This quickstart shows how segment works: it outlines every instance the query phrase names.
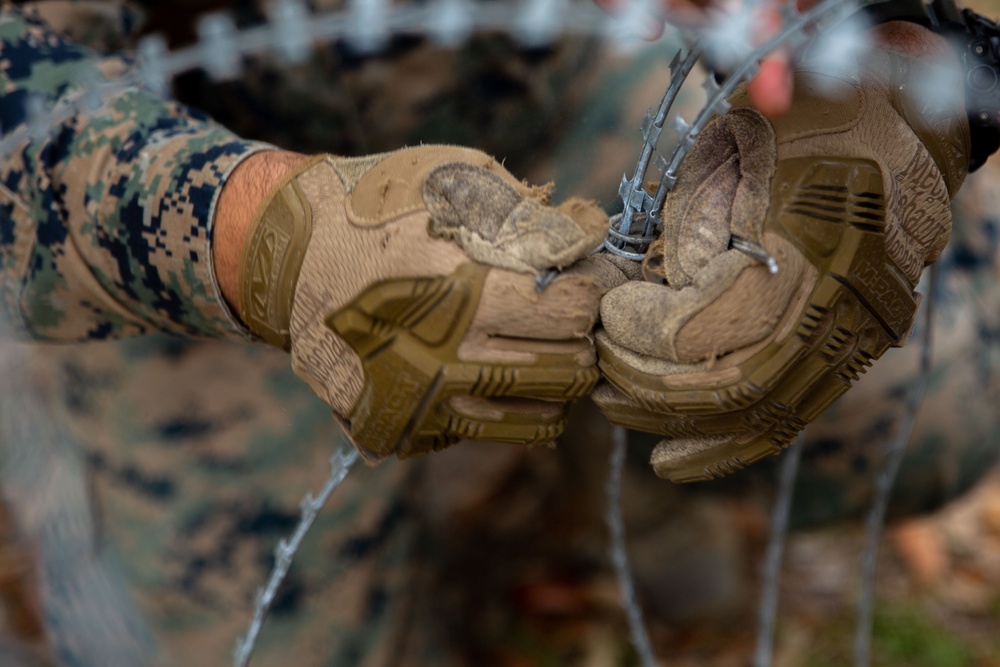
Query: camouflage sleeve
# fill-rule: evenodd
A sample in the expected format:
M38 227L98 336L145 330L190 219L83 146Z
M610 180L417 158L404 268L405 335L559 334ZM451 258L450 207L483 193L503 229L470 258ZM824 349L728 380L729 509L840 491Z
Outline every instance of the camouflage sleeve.
M36 132L0 159L0 330L43 340L73 341L128 336L156 329L191 335L244 337L244 332L226 307L214 278L210 252L214 207L225 180L242 159L270 146L244 141L200 113L137 89L132 89ZM29 110L82 95L80 80L113 77L129 67L125 58L98 55L55 34L33 16L6 6L0 14L0 125L5 135L32 121Z

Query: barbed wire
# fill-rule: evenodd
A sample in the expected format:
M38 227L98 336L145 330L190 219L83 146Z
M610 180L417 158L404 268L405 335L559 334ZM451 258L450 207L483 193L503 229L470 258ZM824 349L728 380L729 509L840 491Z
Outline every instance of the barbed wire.
M162 36L154 35L140 40L135 66L108 80L91 67L80 67L75 87L49 107L39 96L27 99L27 121L0 138L0 159L28 140L43 138L54 127L82 111L92 111L124 92L139 88L166 96L176 75L199 68L219 82L238 77L248 57L272 53L289 66L305 61L320 43L343 42L361 54L377 53L396 35L420 35L444 46L456 47L476 32L492 31L510 34L525 46L542 46L565 36L598 37L623 50L639 43L652 9L651 1L633 0L611 15L589 4L560 0L524 0L516 4L461 0L436 0L422 5L395 7L382 0L353 0L346 10L312 14L302 0L279 0L271 4L264 25L240 29L229 13L208 14L198 22L196 43L171 52ZM805 32L825 20L853 11L854 2L827 0L800 14L791 3L783 5L782 30L755 49L740 53L721 86L711 74L703 82L708 99L691 124L678 114L672 123L678 142L669 160L655 150L675 98L706 47L695 43L683 59L678 55L670 65L671 80L656 113L648 112L641 124L643 143L632 179L623 176L619 189L624 211L611 219L605 249L638 261L656 234L664 198L675 184L680 163L709 119L729 109L726 100L739 84L754 77L758 60L782 46L797 50L808 38ZM330 476L317 498L305 496L300 521L290 540L281 540L275 550L275 565L264 588L257 594L249 630L234 648L234 665L245 667L275 595L292 562L293 557L320 510L354 464L358 454L353 450L332 456ZM864 580L855 639L856 664L866 664L871 628L870 611L876 553L889 495L926 385L929 360L927 340L920 381L912 394L898 441L889 448L869 522L870 543L864 558ZM644 667L656 664L636 596L626 552L620 497L626 438L625 430L616 427L607 487L611 560L622 589L622 600L634 645ZM651 162L661 177L654 195L647 192L643 180ZM761 633L773 635L774 609L761 615ZM778 506L774 517L785 511L785 524L774 522L782 540L787 527L787 508ZM777 586L777 571L765 577L765 586ZM770 663L770 643L766 659L758 658L757 666ZM775 561L780 566L780 551Z
M303 63L320 43L343 42L360 54L373 54L387 45L392 37L407 35L424 36L443 46L456 47L477 31L508 33L525 46L540 47L566 36L598 37L623 50L640 44L650 18L659 14L650 0L628 0L618 11L606 12L589 3L566 0L523 0L517 3L501 3L478 0L436 0L420 5L391 6L384 0L351 0L347 10L312 13L303 0L278 0L270 4L265 24L240 29L231 14L222 12L204 15L197 23L197 42L171 52L163 36L155 34L139 40L134 66L109 80L88 64L80 65L75 77L77 85L49 107L38 95L27 98L27 122L14 128L0 140L0 160L25 141L44 137L50 129L82 111L93 111L107 101L137 87L165 97L175 76L191 70L202 69L214 80L223 81L240 77L246 58L271 53L288 65Z
M680 164L704 127L714 116L723 114L730 108L727 99L739 84L754 77L760 60L783 45L798 51L809 39L803 32L827 18L848 15L854 11L855 3L842 0L826 0L800 15L792 2L782 7L782 28L771 38L755 49L731 50L729 61L731 68L723 84L717 83L714 72L709 72L702 83L708 98L691 124L678 113L672 122L678 141L669 160L657 151L658 142L674 102L703 53L705 39L693 44L684 57L678 50L669 65L670 79L656 112L647 111L640 126L643 142L632 178L624 174L618 188L624 210L609 219L608 235L600 249L634 261L643 261L648 246L660 233L659 216L667 194L676 183ZM762 575L762 586L754 667L767 667L771 664L781 566L794 486L804 438L801 434L784 457L778 495L771 519L771 535ZM617 577L632 641L643 667L651 667L656 664L636 594L625 547L624 526L620 506L620 491L627 433L622 427L614 427L611 463L606 484L608 500L606 520L611 537L609 549L612 565ZM750 17L755 8L749 2L732 22L738 33L734 42L750 45L754 21ZM764 249L750 240L733 238L746 247L736 248L766 263L771 274L778 271L777 263ZM651 162L660 175L660 181L653 196L646 190L646 174ZM644 222L642 232L634 232L633 225Z
M805 32L826 20L835 22L855 11L857 4L848 0L826 0L799 14L794 2L781 5L782 27L775 35L756 48L740 51L736 45L751 45L754 22L751 6L734 15L727 31L707 40L716 43L725 42L731 52L726 62L731 68L721 86L711 72L703 79L702 86L707 91L707 100L690 124L679 114L674 118L673 125L678 141L669 159L657 152L656 148L670 108L704 49L701 43L694 45L683 60L678 53L671 64L671 80L655 115L648 111L641 125L644 142L636 168L631 179L624 175L618 189L623 205L622 215L611 218L608 236L603 245L604 250L637 261L642 260L660 225L659 216L667 194L676 185L678 168L700 132L713 117L726 112L729 107L727 100L738 85L755 77L759 60L783 46L797 52L811 39ZM651 161L660 175L659 185L652 196L646 189L646 173ZM641 222L643 226L641 233L634 230L634 225ZM776 272L776 265L769 261L771 271Z
M780 577L785 545L789 529L789 521L805 437L803 431L784 453L779 474L778 490L770 518L769 527L770 535L761 572L761 591L758 613L756 644L753 662L753 667L769 667L772 663L774 638L780 586Z
M518 3L473 2L468 0L435 0L427 4L393 7L384 0L352 0L346 10L313 14L302 0L278 0L269 5L266 23L241 30L228 12L207 14L197 22L197 42L171 52L161 34L148 36L139 41L135 62L117 76L108 79L87 61L80 62L74 75L75 84L50 105L39 95L28 96L25 109L26 122L7 131L0 141L0 160L25 143L46 137L54 128L81 112L94 112L109 101L129 91L141 88L160 96L167 96L174 77L190 70L203 69L213 80L222 81L240 77L246 58L271 53L290 66L305 61L319 44L342 41L361 54L372 54L387 45L393 36L412 34L428 37L441 45L455 47L478 31L506 32L526 46L539 47L565 36L599 37L623 48L639 43L654 9L647 0L630 0L618 12L606 13L590 3L572 3L568 0L524 0ZM302 502L300 522L289 540L281 540L275 549L275 563L265 586L257 593L247 635L236 640L233 663L238 667L247 665L274 598L301 543L327 499L346 476L357 457L356 449L332 456L330 477L316 499L309 493Z
M330 474L318 496L314 497L311 492L306 494L300 505L301 513L299 522L290 538L279 540L274 552L274 564L265 587L258 591L255 597L252 618L246 636L237 639L234 649L234 667L246 667L252 655L256 641L280 585L283 581L291 565L294 556L313 523L333 492L346 477L358 457L358 451L352 444L346 449L340 450L330 458Z

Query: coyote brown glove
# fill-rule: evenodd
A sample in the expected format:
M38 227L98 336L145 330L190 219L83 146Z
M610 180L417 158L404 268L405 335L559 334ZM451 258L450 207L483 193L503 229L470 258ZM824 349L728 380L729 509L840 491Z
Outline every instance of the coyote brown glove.
M295 171L263 206L251 228L240 264L240 314L245 323L268 343L291 350L293 368L347 424L362 454L372 461L390 455L405 456L443 448L463 438L537 444L552 441L563 429L566 401L590 393L597 379L596 357L589 334L597 314L600 291L591 277L567 273L539 292L534 277L545 269L568 267L600 243L607 217L591 204L572 199L558 208L549 207L547 189L524 186L488 155L470 149L428 145L387 154L350 159L320 157Z
M658 475L682 482L723 475L781 449L890 347L902 344L912 325L919 298L914 289L923 269L941 254L951 231L950 201L966 175L970 147L960 73L932 98L912 92L930 77L922 64L880 50L864 63L865 77L848 80L805 69L796 74L794 103L788 116L770 121L750 106L743 93L732 98L733 109L706 127L681 166L679 178L663 209L663 234L651 248L642 268L645 279L613 288L601 302L602 329L597 332L600 366L610 383L598 387L594 399L614 423L669 436L653 451L652 462ZM780 266L776 274L731 246L733 236L762 245Z

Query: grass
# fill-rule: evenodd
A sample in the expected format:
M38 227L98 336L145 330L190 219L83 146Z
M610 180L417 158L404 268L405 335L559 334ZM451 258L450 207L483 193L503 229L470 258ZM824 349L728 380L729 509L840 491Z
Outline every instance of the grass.
M875 612L872 643L872 667L966 667L977 664L976 656L982 654L981 647L974 647L935 623L920 602L880 605ZM808 667L840 667L853 663L853 649L854 620L852 616L845 616L817 630L815 640L804 664Z

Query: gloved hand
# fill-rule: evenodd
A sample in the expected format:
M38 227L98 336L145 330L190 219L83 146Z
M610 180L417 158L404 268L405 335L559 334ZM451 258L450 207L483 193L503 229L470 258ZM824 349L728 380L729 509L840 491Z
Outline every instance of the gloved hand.
M492 158L475 150L443 146L425 146L354 159L320 157L299 166L262 207L247 236L239 269L241 319L266 342L291 350L293 370L346 422L362 454L371 461L390 455L406 456L441 448L463 439L547 444L562 431L567 401L590 393L599 376L590 331L596 318L600 291L593 278L570 270L540 292L534 279L541 270L568 267L600 244L607 216L595 206L575 199L551 208L547 189L523 185Z
M787 116L769 120L752 108L744 91L733 96L731 111L707 125L682 163L678 182L662 210L663 231L642 265L644 280L628 282L610 290L601 303L601 327L597 333L600 366L608 381L595 391L595 400L613 423L669 436L655 448L651 461L657 474L678 481L705 479L729 473L784 447L890 347L902 344L911 328L920 296L913 292L923 269L941 253L951 232L950 200L966 176L970 148L961 75L932 77L923 64L894 53L876 51L865 57L863 77L847 80L804 68L796 73L794 102ZM760 245L778 261L777 274L732 246L734 236ZM915 92L932 79L936 87L933 98Z

